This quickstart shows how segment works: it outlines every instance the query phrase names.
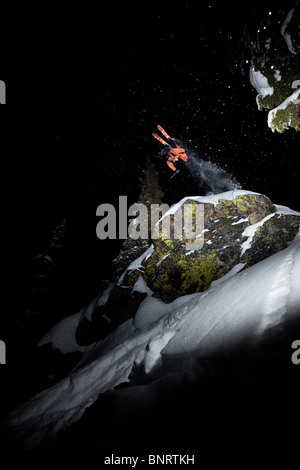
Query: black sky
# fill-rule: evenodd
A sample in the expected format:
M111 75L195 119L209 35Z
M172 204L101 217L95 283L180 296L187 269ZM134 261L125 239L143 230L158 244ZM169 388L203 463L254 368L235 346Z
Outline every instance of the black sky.
M81 260L75 270L78 290L83 280L79 270L97 272L100 254L109 252L108 245L95 239L96 207L105 202L116 204L119 195L128 195L130 202L135 202L140 190L138 181L147 157L151 158L159 172L162 187L170 204L189 194L202 192L196 177L184 171L170 181L170 171L160 155L161 145L150 136L159 123L173 136L179 138L202 158L220 165L236 178L243 188L267 194L273 202L300 209L297 184L299 172L298 146L299 138L293 130L281 135L272 133L267 126L267 111L258 112L255 100L256 92L250 84L248 74L241 73L245 21L253 29L276 4L270 1L239 5L234 2L192 2L180 1L133 5L134 3L106 4L99 9L71 9L66 13L54 8L40 19L17 46L15 60L10 62L15 75L8 87L8 95L14 103L26 101L26 106L19 106L11 121L10 154L6 176L11 183L6 198L9 215L14 214L16 195L19 202L18 217L23 226L20 249L30 258L45 246L55 225L64 218L68 220L72 238L71 273L76 264L75 259ZM294 5L292 1L281 6L286 10Z
M13 46L14 52L8 60L12 78L0 77L7 80L7 95L16 108L7 121L7 147L9 151L5 176L8 186L5 195L5 212L18 229L9 231L9 237L16 237L14 251L25 255L24 278L32 256L44 250L55 226L65 218L68 222L69 251L66 260L66 288L70 313L96 293L101 279L107 269L103 259L114 250L109 241L101 242L95 237L96 207L103 203L117 204L119 195L127 195L130 203L136 202L139 194L139 178L148 156L155 164L169 205L185 196L201 192L198 179L184 171L170 181L170 171L160 155L161 145L150 136L159 124L206 160L218 164L236 178L243 188L266 194L274 202L300 210L298 193L299 165L299 137L292 129L284 134L272 133L267 126L267 111L258 112L255 100L256 92L250 84L248 74L241 73L241 61L249 58L243 55L243 36L245 21L253 30L267 13L278 6L274 1L255 1L248 4L209 1L195 2L186 1L168 2L101 4L101 8L75 7L65 12L54 6L32 23L24 23L26 32ZM295 4L290 1L278 5L287 11Z

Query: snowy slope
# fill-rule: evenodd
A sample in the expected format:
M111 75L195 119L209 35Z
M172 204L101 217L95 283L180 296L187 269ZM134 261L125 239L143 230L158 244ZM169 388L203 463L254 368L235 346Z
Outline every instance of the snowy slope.
M40 346L48 344L51 344L52 348L58 350L64 354L71 353L77 351L86 351L88 347L78 345L76 338L76 330L80 322L84 317L91 321L92 314L96 307L105 305L115 284L111 284L86 306L78 312L63 319L47 332L41 339L38 344Z
M182 323L179 331L164 350L164 354L188 353L194 351L201 357L207 357L215 354L219 354L242 343L243 347L251 345L258 341L266 330L274 327L286 321L285 315L300 314L300 240L298 239L292 246L255 265L250 268L219 283L203 294L196 305L190 309L189 314Z
M141 306L134 320L129 320L120 326L105 340L90 346L74 371L65 379L37 395L14 411L9 418L7 424L19 437L26 448L34 448L46 438L52 438L61 430L79 420L86 408L90 406L100 394L115 387L122 382L128 382L134 364L143 364L147 374L159 362L163 362L165 373L168 373L168 363L177 357L194 355L205 358L221 353L229 349L248 347L262 340L266 332L280 324L283 326L300 317L300 236L298 235L291 246L242 272L235 273L210 287L206 292L183 297L167 305L155 298L156 317L153 323L153 300L150 293Z

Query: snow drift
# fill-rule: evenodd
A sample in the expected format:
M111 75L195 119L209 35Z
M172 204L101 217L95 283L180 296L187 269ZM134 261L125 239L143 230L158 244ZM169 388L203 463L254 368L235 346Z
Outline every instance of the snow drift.
M44 441L55 437L58 432L80 419L86 409L96 401L99 395L127 381L130 388L130 375L135 365L143 366L147 375L161 363L165 375L172 373L178 357L191 357L210 358L230 350L238 350L253 347L262 341L266 334L277 334L278 328L285 328L295 321L299 323L300 317L300 238L299 234L289 247L242 272L233 272L213 285L205 292L182 297L167 305L159 299L153 299L150 292L138 311L134 320L130 319L121 325L107 338L86 348L83 358L69 376L52 387L43 391L15 410L8 419L6 424L19 439L25 448L35 448ZM156 313L153 318L153 308ZM146 394L147 387L143 386Z

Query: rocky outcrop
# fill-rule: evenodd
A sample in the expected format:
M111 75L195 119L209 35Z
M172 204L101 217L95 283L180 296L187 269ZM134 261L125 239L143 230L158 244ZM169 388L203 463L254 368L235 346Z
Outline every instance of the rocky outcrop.
M112 290L107 303L96 307L91 316L91 321L84 318L80 323L77 330L77 340L79 344L87 344L104 337L115 329L117 325L134 316L139 305L149 293L165 302L170 302L181 296L207 290L211 283L232 272L237 272L259 262L285 248L291 243L299 230L300 214L282 206L275 206L267 196L240 190L236 190L214 196L185 198L176 206L176 210L188 207L187 213L194 223L196 205L202 205L204 209L204 223L199 231L195 230L195 238L190 240L169 238L164 237L162 231L140 258L129 265ZM202 236L201 248L189 250L189 244ZM170 233L173 233L174 219L170 218Z

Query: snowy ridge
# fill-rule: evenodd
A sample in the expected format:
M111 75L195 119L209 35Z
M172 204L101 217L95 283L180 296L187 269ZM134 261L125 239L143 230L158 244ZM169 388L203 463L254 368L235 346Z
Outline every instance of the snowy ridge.
M40 346L50 344L53 348L58 350L65 354L74 352L75 351L85 351L88 347L78 345L75 334L76 334L76 330L80 322L83 318L87 318L90 322L92 319L92 314L96 307L99 306L105 305L115 284L113 283L104 290L85 307L78 312L61 320L42 337L38 344Z
M220 200L234 200L238 196L251 194L256 195L260 195L260 193L253 192L248 190L236 189L233 189L217 194L212 194L205 196L189 196L185 197L171 207L163 216L159 221L159 222L165 217L169 215L175 214L178 209L188 200L193 200L197 202L205 204L205 203L209 203L215 206L218 204Z
M163 363L162 371L168 375L168 364L173 357L173 365L178 356L190 355L205 358L220 354L225 351L253 345L261 339L265 330L284 322L291 317L299 319L300 311L299 281L300 277L300 240L297 236L294 242L291 246L244 271L238 273L209 288L206 292L180 298L167 305L156 298L156 310L162 317L154 319L146 305L154 298L149 295L141 306L139 321L143 320L142 329L137 330L132 319L121 325L105 340L91 346L70 376L37 395L14 411L9 418L7 423L21 439L26 448L34 448L45 439L55 437L56 433L80 419L86 408L94 402L100 394L128 380L134 364L144 365L145 372L149 373L155 364Z
M260 327L261 331L263 331L270 326L273 326L279 323L286 311L286 307L287 301L291 293L291 278L293 270L293 266L297 249L299 249L299 242L292 247L287 256L282 259L273 278L273 283L270 290L267 295L264 305L264 315L263 315ZM299 280L300 278L300 270L299 272Z
M150 364L154 364L153 349L154 341L160 338L161 347L165 347L164 334L169 339L176 331L174 325L176 317L172 319L163 320L143 330L139 334L135 334L133 329L129 327L129 335L124 342L108 351L100 347L100 352L95 348L94 355L90 363L75 372L65 379L56 384L51 388L40 393L16 410L9 418L9 426L14 428L18 437L23 441L25 448L33 448L39 445L45 438L50 439L54 437L58 431L79 420L87 407L91 406L100 394L107 390L112 389L121 383L127 382L134 363L140 363L142 356L149 369L149 362L147 358L146 346L151 343L152 338L156 338L152 342L152 347L149 348L150 354ZM156 347L156 357L158 352ZM117 330L114 334L118 334Z
M298 216L300 215L300 212L290 209L289 207L280 205L274 204L276 208L276 212L279 214L295 215Z
M82 316L82 312L80 311L77 313L69 316L65 318L59 322L39 341L38 345L41 346L47 344L51 344L52 348L60 350L64 354L70 353L76 351L84 351L86 347L79 346L76 340L75 333Z

